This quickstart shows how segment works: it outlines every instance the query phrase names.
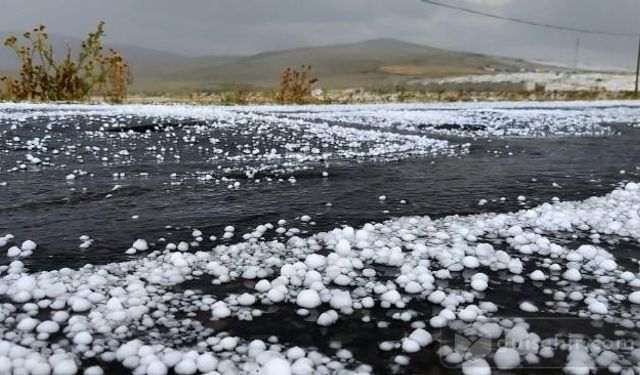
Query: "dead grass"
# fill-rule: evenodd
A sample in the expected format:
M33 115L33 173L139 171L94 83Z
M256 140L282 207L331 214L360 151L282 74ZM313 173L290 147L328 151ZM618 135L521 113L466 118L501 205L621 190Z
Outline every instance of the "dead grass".
M450 77L456 75L465 75L480 74L487 73L483 70L478 68L446 65L422 64L398 64L396 65L384 65L379 67L379 70L384 73L396 75L409 76L432 77L432 78L445 77Z
M357 89L324 91L321 96L313 98L310 102L314 104L355 104L378 103L420 103L445 102L486 101L562 101L585 100L610 100L635 99L633 92L575 91L558 92L510 91L499 92L495 91L426 91L400 87L372 90ZM247 90L240 92L232 91L206 93L202 92L182 95L171 94L139 95L130 96L126 103L173 103L211 105L254 105L277 104L271 91L251 91Z

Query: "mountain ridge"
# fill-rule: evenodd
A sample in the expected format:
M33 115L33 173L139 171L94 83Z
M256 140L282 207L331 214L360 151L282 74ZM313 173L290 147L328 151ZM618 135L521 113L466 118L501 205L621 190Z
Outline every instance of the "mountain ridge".
M312 66L312 72L319 80L319 87L330 89L359 88L376 88L400 85L423 78L436 78L468 74L484 74L494 71L518 71L544 68L544 65L519 59L443 49L390 38L379 38L358 42L321 46L314 46L262 52L250 55L227 56L223 55L209 55L193 57L170 52L129 45L105 43L105 47L117 48L130 63L134 77L132 92L168 92L215 91L233 89L263 89L274 87L278 82L280 73L284 68L305 65ZM0 72L15 68L15 57L7 57L14 52L6 48L0 48ZM52 35L51 40L55 48L67 41L76 52L81 39ZM12 58L14 65L10 67L7 62ZM58 47L58 51L65 49Z

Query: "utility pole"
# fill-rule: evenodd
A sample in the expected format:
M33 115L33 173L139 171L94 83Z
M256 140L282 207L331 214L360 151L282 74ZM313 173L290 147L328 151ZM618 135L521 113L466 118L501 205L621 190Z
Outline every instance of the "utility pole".
M635 88L634 92L636 97L638 96L639 83L640 65L640 35L639 38L638 54L637 58L636 71Z
M574 69L577 69L578 67L579 56L580 40L580 35L578 35L576 39L575 51L574 58Z

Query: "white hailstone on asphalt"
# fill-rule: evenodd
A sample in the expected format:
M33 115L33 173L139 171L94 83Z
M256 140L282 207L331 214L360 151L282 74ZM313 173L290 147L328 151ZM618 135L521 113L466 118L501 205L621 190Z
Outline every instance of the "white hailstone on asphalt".
M503 330L503 329L499 324L495 323L486 323L479 327L479 331L482 333L482 336L488 338L493 339L497 339L502 336Z
M335 247L335 252L339 255L343 257L345 257L349 255L351 250L351 247L350 242L344 239L340 239L342 240L339 240Z
M409 281L405 286L404 288L406 292L412 294L416 294L422 292L423 288L422 287L418 282L414 281Z
M168 369L166 364L159 360L152 360L148 365L146 370L146 374L149 375L165 375L168 373Z
M197 371L197 366L194 360L189 358L185 358L178 362L174 368L175 373L179 375L188 375L195 374Z
M316 322L318 325L323 326L329 326L333 324L338 320L338 316L337 312L333 310L329 310L320 314Z
M458 364L462 363L464 359L460 353L452 351L445 355L443 353L444 357L444 360L449 364Z
M273 288L269 290L267 294L267 298L271 300L272 302L277 303L281 302L285 299L285 295L280 289L276 288Z
M301 216L300 220L304 222L309 222L311 219L312 218L308 215L305 215Z
M352 299L350 294L348 291L338 290L333 290L331 297L329 301L330 306L336 309L343 309L352 307Z
M535 270L529 275L532 280L537 281L545 281L546 279L546 275L540 270Z
M552 271L557 272L561 270L563 268L559 265L560 264L554 263L549 266L549 270Z
M227 307L226 303L222 301L218 301L211 306L212 316L215 318L219 319L223 319L228 317L232 314L231 313L230 309Z
M296 302L298 306L308 309L313 309L317 307L321 304L321 300L319 294L315 290L311 289L307 289L300 292L297 297Z
M493 357L494 362L498 369L505 370L514 369L520 365L520 356L517 350L512 348L506 347L502 347L497 349Z
M633 291L628 297L629 302L636 304L640 304L640 291Z
M539 355L543 358L553 358L554 354L553 348L549 347L550 346L546 346L542 348L541 348L539 352Z
M81 331L74 336L73 341L76 345L88 345L93 341L93 337L92 336L89 332L85 331Z
M584 295L580 292L578 291L574 291L570 293L569 294L568 296L570 300L575 301L580 301L584 299Z
M595 364L592 359L588 352L585 351L584 347L576 345L576 348L570 350L567 356L567 362L563 370L566 374L573 375L588 375L591 371Z
M305 357L305 350L297 346L294 347L290 348L286 351L286 355L287 359L294 361L301 358Z
M259 292L266 292L270 290L271 288L271 284L268 280L264 279L262 279L255 284L254 289L258 291Z
M535 312L539 311L538 307L537 307L533 304L532 303L527 301L524 301L520 303L519 307L522 311L529 312Z
M475 321L478 315L476 311L472 308L468 306L466 307L460 311L459 311L457 315L459 319L465 322L471 322Z
M163 363L168 367L171 368L181 361L183 356L181 352L176 350L170 349L162 354L161 358Z
M475 358L467 361L462 364L462 371L463 375L491 375L491 369L488 363L483 359L479 358Z
M290 363L286 360L279 357L273 357L266 362L262 368L261 375L291 375L292 373L291 367Z
M75 298L72 303L71 307L74 312L84 312L89 310L93 306L92 303L87 300L83 298Z
M512 347L517 345L521 342L530 337L529 333L525 327L521 325L517 325L507 331L505 337L505 341L507 345Z
M471 269L476 268L480 266L480 262L479 261L476 257L472 256L465 256L462 261L462 263L465 268L469 268Z
M361 300L361 303L363 307L368 309L374 307L375 305L375 301L370 297L366 297Z
M16 246L13 246L8 249L7 254L8 257L16 257L20 256L22 252L21 249Z
M74 375L77 373L78 369L76 364L74 360L68 359L63 359L56 363L53 367L53 375Z
M138 239L133 243L132 247L138 251L144 251L148 250L148 245L146 240L142 239Z
M595 258L597 254L598 251L596 247L592 245L582 245L575 251L579 254L585 259L587 260L591 260Z
M413 353L418 352L421 348L419 344L415 341L409 338L405 338L403 339L402 340L402 350L405 352L409 353Z
M434 328L441 328L445 327L448 323L447 319L446 319L440 315L432 317L429 321L429 324Z
M574 268L573 268L566 270L563 274L563 278L567 280L576 282L581 280L582 278L580 271Z
M608 259L606 259L601 262L600 261L599 267L604 270L607 271L613 271L617 269L617 264L614 260Z
M590 303L588 307L589 311L595 314L606 315L608 312L608 306L603 303L598 301L594 301Z
M526 200L526 197L522 195L521 195L517 197L517 200L521 202Z
M311 269L318 269L322 267L326 264L326 257L323 256L318 254L309 254L305 259L305 264Z
M252 305L256 302L256 297L251 294L247 293L244 293L238 297L238 302L239 304L247 306Z
M421 328L417 328L419 329L414 330L409 336L410 339L416 342L422 347L424 347L432 343L433 339L431 334L427 331Z
M36 327L36 331L40 333L49 333L49 334L57 332L60 328L60 327L57 323L53 321L48 320L42 322Z
M74 180L76 179L76 175L72 173L67 175L66 175L65 179L68 181Z
M20 321L16 327L18 330L23 331L33 331L39 323L39 321L38 320L33 318L28 317L21 320Z
M326 171L322 171L322 176L324 177L328 177L329 175L330 174Z
M488 287L488 277L486 274L482 273L477 273L472 276L470 286L471 284L472 289L481 292L485 291Z
M445 300L446 296L446 293L441 290L436 290L432 292L429 294L428 299L431 303L438 304Z
M336 285L345 286L349 285L351 282L351 278L343 274L341 274L337 276L333 281Z
M515 258L517 259L510 259L508 264L508 268L511 273L515 274L519 274L521 273L523 269L523 265L521 261L522 260Z
M213 371L217 368L218 364L218 360L210 353L205 353L198 356L196 363L198 370L202 373L208 373Z
M478 203L479 206L484 206L488 201L485 199L480 199Z
M485 291L488 287L487 281L479 279L474 279L476 280L472 280L471 285L472 288L477 291L481 292Z
M377 273L376 272L374 269L368 268L366 268L362 270L362 275L365 277L370 278L375 277Z
M0 356L0 373L5 374L11 374L12 365L11 360L11 359L3 355L4 356Z
M379 201L385 201L387 199L386 195L380 195L378 198Z
M33 241L31 240L25 240L21 245L21 247L20 247L22 251L32 251L36 249L37 248L37 244Z
M99 366L92 366L87 368L83 371L83 375L102 375L104 374L104 370Z
M380 350L385 351L390 351L394 349L394 343L390 341L382 341L378 346Z
M390 290L382 294L380 298L384 301L389 303L390 304L394 305L398 303L399 302L401 302L402 298L400 294L397 290Z

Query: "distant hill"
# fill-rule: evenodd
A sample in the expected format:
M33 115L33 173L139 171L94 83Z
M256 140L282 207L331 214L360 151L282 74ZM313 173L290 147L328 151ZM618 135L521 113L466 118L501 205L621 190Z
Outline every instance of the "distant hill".
M169 52L128 45L105 43L104 48L113 48L121 52L127 59L135 70L142 70L150 68L174 66L178 66L191 59L189 58ZM22 33L0 31L0 72L6 72L15 70L19 64L14 52L10 49L2 45L7 36L12 35L19 35ZM49 39L54 48L54 53L58 59L66 52L66 45L70 46L74 55L78 53L82 40L79 38L74 38L51 34Z
M138 76L135 88L142 90L162 89L170 91L182 91L192 89L215 90L233 87L258 88L274 87L278 81L279 73L287 66L295 67L303 64L312 66L314 75L319 78L319 87L328 88L386 87L423 78L438 78L458 75L487 73L492 70L501 71L512 71L529 70L542 67L541 65L521 60L477 54L451 51L419 45L391 39L377 39L358 43L321 47L313 47L263 53L250 56L225 57L219 56L193 58L178 65L159 66L155 69L146 70Z
M531 70L544 66L522 60L471 53L450 51L391 39L376 39L357 43L319 47L313 47L262 53L249 56L220 56L188 57L165 52L131 46L111 45L121 51L130 62L134 73L133 92L185 92L205 90L222 90L232 88L260 89L274 87L277 83L280 72L287 66L296 67L304 64L313 66L313 73L319 80L319 87L331 89L342 88L375 88L386 87L426 78L437 78L469 74L480 74L492 71L512 71ZM16 59L7 53L7 49L0 48L0 72ZM52 37L53 45L64 45L65 38ZM71 40L70 45L78 45L80 40Z

